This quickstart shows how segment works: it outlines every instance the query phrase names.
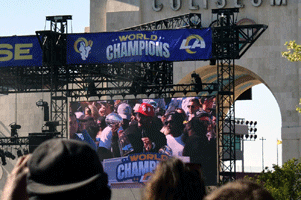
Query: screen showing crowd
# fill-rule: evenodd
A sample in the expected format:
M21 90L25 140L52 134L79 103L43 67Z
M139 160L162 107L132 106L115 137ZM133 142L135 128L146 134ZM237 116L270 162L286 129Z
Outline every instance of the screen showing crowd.
M101 160L126 156L139 153L160 153L177 157L185 156L189 157L191 163L201 164L207 175L216 173L216 98L213 96L209 97L189 97L165 99L150 99L116 100L100 101L70 102L69 133L69 139L79 139L89 143L97 152Z

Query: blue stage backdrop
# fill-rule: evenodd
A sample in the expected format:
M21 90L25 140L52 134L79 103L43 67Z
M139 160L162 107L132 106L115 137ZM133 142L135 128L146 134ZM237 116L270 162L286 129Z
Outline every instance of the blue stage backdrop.
M211 58L212 44L211 28L205 28L203 29L185 29L169 30L147 31L106 32L100 33L76 34L71 34L67 35L67 64L87 64L110 63L119 62L123 63L128 62L146 62L169 61L202 60L207 60Z
M4 67L11 66L9 67L22 66L42 66L42 50L38 41L38 38L35 36L15 36L11 37L0 37L0 67Z
M203 29L185 29L169 30L147 31L106 32L100 33L72 34L67 35L67 64L90 64L111 63L118 62L122 63L129 62L146 62L169 61L204 60L211 59L212 43L211 28L205 28ZM42 50L36 36L14 36L12 37L0 37L0 67L31 66L42 66Z

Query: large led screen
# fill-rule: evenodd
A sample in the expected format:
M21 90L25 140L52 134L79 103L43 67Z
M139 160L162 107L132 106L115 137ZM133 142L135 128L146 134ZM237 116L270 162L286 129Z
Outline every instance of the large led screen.
M69 138L82 140L89 143L97 152L109 177L110 183L137 182L142 182L147 181L149 176L153 171L158 163L162 160L172 156L178 157L184 161L201 165L205 179L205 185L216 185L217 160L216 157L216 107L215 96L209 97L189 97L165 99L146 99L118 100L75 102L70 102L69 133Z

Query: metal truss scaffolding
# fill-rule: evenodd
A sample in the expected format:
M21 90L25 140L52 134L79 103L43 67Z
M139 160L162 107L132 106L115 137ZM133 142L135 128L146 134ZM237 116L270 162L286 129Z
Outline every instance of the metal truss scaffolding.
M0 93L4 94L15 93L46 92L50 92L51 96L50 118L54 122L58 122L58 127L55 131L59 132L61 137L67 137L68 101L79 101L90 100L91 98L102 99L165 98L170 98L179 93L184 96L192 92L209 92L217 91L217 106L218 132L217 136L218 182L225 182L234 180L236 171L235 166L235 153L234 149L235 139L234 85L234 60L240 58L260 36L267 29L267 25L252 25L236 26L234 15L239 9L216 9L211 11L215 19L212 24L212 58L217 62L217 83L203 83L200 89L196 83L186 84L173 84L173 62L133 63L100 64L80 65L66 65L66 40L68 20L72 19L70 15L62 16L45 17L50 23L50 31L35 31L43 52L43 66L37 67L0 67ZM123 30L154 30L184 28L201 28L201 14L191 13L136 26ZM5 138L0 141L0 145L15 145L28 143L27 138L14 138L14 140ZM225 154L229 155L225 160Z

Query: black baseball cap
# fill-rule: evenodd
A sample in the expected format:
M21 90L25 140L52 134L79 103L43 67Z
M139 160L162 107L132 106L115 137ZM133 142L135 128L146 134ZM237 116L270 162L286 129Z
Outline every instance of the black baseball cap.
M60 193L79 189L88 185L91 185L96 188L107 188L108 180L108 175L104 172L103 167L95 150L94 150L87 144L81 141L69 139L56 138L45 141L36 148L28 162L29 173L27 177L27 190L29 194L42 195Z

